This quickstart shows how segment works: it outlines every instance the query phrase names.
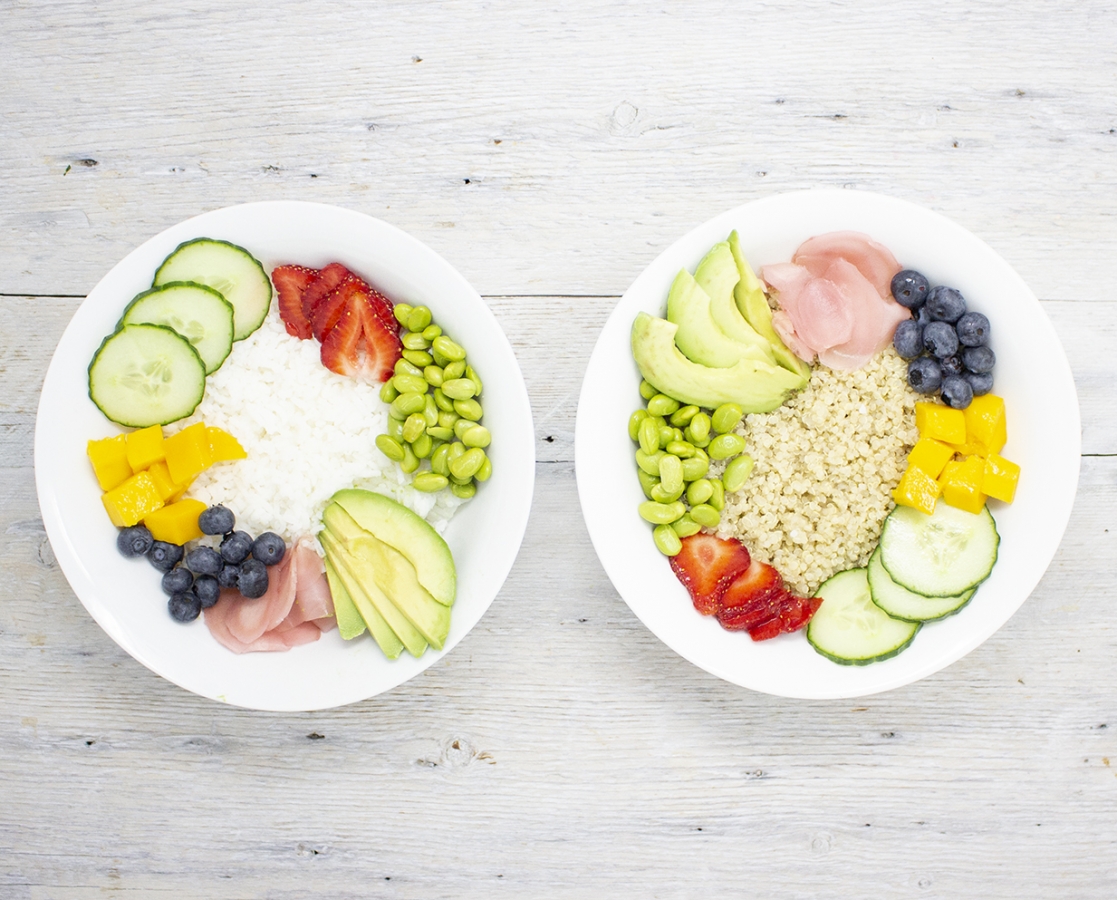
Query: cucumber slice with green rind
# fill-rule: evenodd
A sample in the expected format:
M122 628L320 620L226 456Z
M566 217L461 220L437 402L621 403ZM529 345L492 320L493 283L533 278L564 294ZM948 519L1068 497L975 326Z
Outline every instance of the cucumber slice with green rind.
M891 618L873 603L869 588L866 568L842 571L826 581L815 594L823 601L807 626L806 637L817 652L835 662L846 665L865 665L895 656L911 643L922 625Z
M927 597L949 597L958 596L988 578L997 559L999 538L995 523L987 508L976 514L959 509L940 501L931 516L907 506L897 506L884 521L879 545L882 563L893 581L909 590Z
M233 306L216 289L190 282L171 282L142 293L133 299L123 314L120 325L143 323L165 325L188 340L195 348L205 364L207 374L214 372L224 362L232 348L234 328Z
M941 619L956 613L967 605L978 588L971 588L956 597L927 597L908 590L892 580L880 560L879 547L870 558L867 569L867 576L873 602L891 617L913 622L921 622Z
M261 263L243 248L228 242L206 238L199 238L182 243L163 262L155 274L153 286L158 287L175 281L186 281L205 285L220 292L234 309L234 341L242 340L255 331L263 322L270 308L273 293L271 282Z
M123 426L139 428L157 424L165 425L190 415L204 396L206 375L204 363L190 342L165 325L136 324L124 326L106 338L92 360L88 369L90 398L109 419Z

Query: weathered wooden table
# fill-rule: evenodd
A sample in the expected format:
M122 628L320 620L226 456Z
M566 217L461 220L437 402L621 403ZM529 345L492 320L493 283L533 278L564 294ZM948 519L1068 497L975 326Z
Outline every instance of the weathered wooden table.
M171 897L1100 897L1117 892L1117 408L1114 404L1117 260L1117 11L1099 0L1074 4L747 2L408 3L0 2L0 626L0 898ZM858 702L791 702L722 683L671 653L627 610L595 560L574 490L572 433L580 379L597 333L623 289L664 246L711 215L777 190L843 185L893 194L939 210L987 240L1035 289L1066 347L1080 392L1084 454L1079 495L1067 535L1045 579L1006 627L961 661L920 683ZM483 293L517 350L533 402L539 454L534 510L518 563L490 611L455 651L414 681L373 700L329 712L287 715L248 712L200 699L152 675L105 636L70 591L46 541L33 487L32 439L39 388L56 341L84 295L127 251L174 222L214 207L275 197L337 203L388 220L433 246Z

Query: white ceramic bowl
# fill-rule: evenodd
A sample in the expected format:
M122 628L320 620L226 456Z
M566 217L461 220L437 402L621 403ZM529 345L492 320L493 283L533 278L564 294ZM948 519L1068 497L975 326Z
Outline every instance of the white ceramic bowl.
M1057 549L1072 509L1080 458L1080 423L1075 389L1066 356L1039 302L1019 276L985 243L939 214L898 199L856 191L822 190L778 195L731 210L701 225L663 252L632 284L605 325L587 369L579 404L576 431L576 471L582 508L595 549L616 589L646 626L677 653L711 673L736 684L775 695L804 698L830 698L862 696L908 684L944 668L982 643L1018 609L1042 576ZM997 359L994 391L1006 400L1009 439L1002 455L1022 465L1021 482L1013 505L992 504L1001 539L998 563L970 605L951 618L926 624L909 648L895 658L862 667L836 665L815 652L800 632L755 644L746 634L724 631L713 617L699 616L636 511L644 497L635 476L634 447L627 434L627 418L642 402L638 392L640 377L630 352L630 327L639 310L662 316L670 283L681 267L692 271L710 247L737 229L742 247L753 268L788 260L803 239L836 230L864 231L890 248L902 265L922 271L935 284L949 284L961 290L971 307L989 316Z
M452 649L478 621L498 593L515 559L527 523L534 481L534 436L527 392L515 356L498 323L479 295L450 265L422 243L389 224L350 210L305 202L262 202L216 210L176 225L138 247L108 273L79 307L58 345L45 380L38 412L35 441L36 483L46 530L57 558L75 593L101 627L134 658L169 680L200 695L248 708L291 711L327 708L370 698L420 673ZM149 286L158 264L182 241L201 236L227 240L248 248L269 272L276 264L294 262L318 268L336 259L360 274L395 300L430 306L438 322L467 348L485 380L485 423L492 433L493 476L451 522L445 534L457 564L458 590L449 636L443 651L388 661L368 636L344 643L334 629L318 641L283 653L232 654L213 639L201 619L184 627L169 618L157 574L144 560L124 560L115 549L116 530L107 519L85 452L86 440L120 432L87 398L87 365L105 335L111 333L129 299Z

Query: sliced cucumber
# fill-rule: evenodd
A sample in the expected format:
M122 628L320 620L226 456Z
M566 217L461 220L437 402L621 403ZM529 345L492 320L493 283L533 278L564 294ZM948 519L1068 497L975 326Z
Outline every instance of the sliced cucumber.
M897 506L884 522L879 545L881 562L893 581L909 590L927 597L955 597L978 585L988 577L997 559L999 538L995 523L987 508L976 514L939 502L931 516L907 506Z
M891 617L916 622L935 620L954 614L967 604L977 589L971 588L956 597L927 597L913 592L894 582L881 562L879 548L871 557L866 570L873 602Z
M227 242L205 238L199 238L182 244L165 259L155 274L153 286L157 287L173 282L191 282L208 286L218 291L232 305L234 312L234 340L243 340L261 325L269 310L272 297L271 281L260 262L245 249Z
M807 638L816 651L837 663L848 665L864 665L895 656L908 646L920 628L920 624L891 618L872 602L866 569L858 568L840 572L826 581L815 594L824 600L807 627Z
M156 424L165 425L191 414L204 396L206 373L201 358L190 342L165 325L135 324L124 326L104 340L89 366L89 397L110 420L125 426L139 428Z
M213 373L224 362L232 348L234 328L233 307L218 291L203 285L187 282L171 282L160 287L152 288L133 299L123 314L120 325L148 323L167 326L186 339L194 346L205 365L207 374Z

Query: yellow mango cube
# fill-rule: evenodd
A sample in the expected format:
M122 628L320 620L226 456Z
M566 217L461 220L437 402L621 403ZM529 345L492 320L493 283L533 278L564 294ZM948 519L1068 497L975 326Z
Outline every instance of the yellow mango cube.
M146 470L151 477L157 491L164 503L169 503L180 498L192 483L192 479L184 483L175 483L170 475L169 469L165 461L161 461L154 464Z
M937 481L926 472L917 466L909 465L896 488L892 493L893 498L897 504L912 507L930 515L934 512L935 505L941 490Z
M985 460L982 487L983 492L989 496L1007 503L1012 503L1020 476L1020 466L992 452Z
M127 453L129 464L134 472L139 472L147 469L153 464L164 459L162 427L158 425L153 425L132 432L126 435Z
M985 462L982 457L974 455L960 461L956 461L947 464L939 480L943 501L952 506L976 514L984 507L987 498L982 489L984 480Z
M997 454L1002 450L1007 440L1007 427L1005 409L1003 398L990 394L974 397L970 405L963 413L965 421L968 441L981 445L985 451L982 455Z
M200 422L183 429L178 433L164 439L164 448L165 458L172 480L177 483L188 482L207 469L213 462L209 441L205 424Z
M108 491L117 487L133 475L133 471L128 462L127 453L126 435L121 434L116 436L87 441L87 453L93 468L95 476L102 491Z
M937 478L941 473L947 462L951 460L955 452L954 448L934 438L926 437L921 437L916 443L908 456L908 465L919 468L933 479Z
M113 524L119 528L133 526L164 505L158 493L151 477L147 472L140 472L133 475L121 484L102 495L102 501Z
M202 532L198 526L198 517L207 507L202 501L191 499L183 499L152 512L144 518L144 524L150 531L154 539L181 545L202 536Z
M967 440L965 415L962 411L937 403L921 401L915 403L916 423L921 437L930 437L948 444L963 444Z
M209 442L212 460L216 462L235 460L247 458L247 454L236 438L232 435L220 428L207 426L206 431Z

